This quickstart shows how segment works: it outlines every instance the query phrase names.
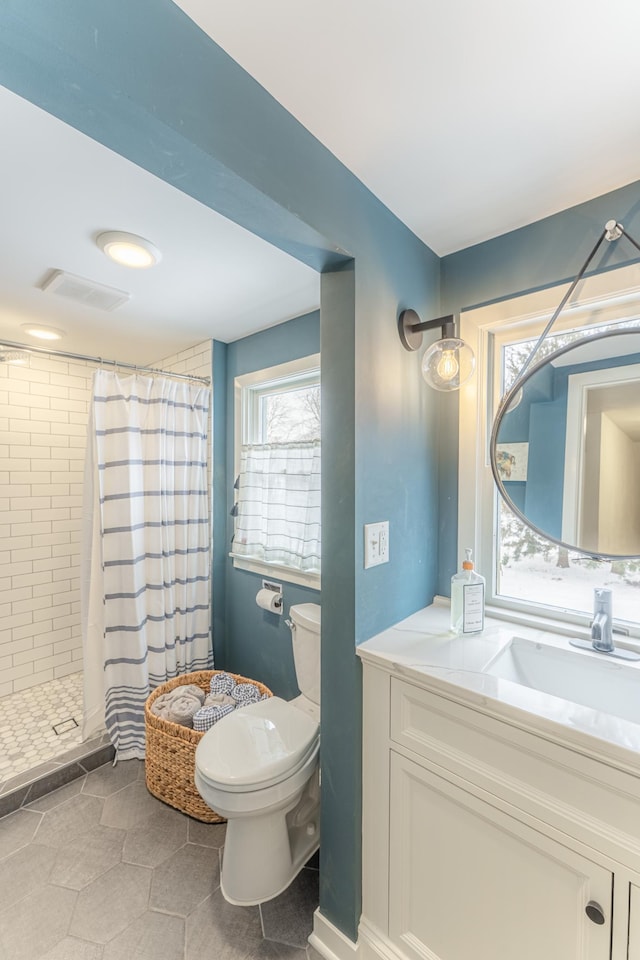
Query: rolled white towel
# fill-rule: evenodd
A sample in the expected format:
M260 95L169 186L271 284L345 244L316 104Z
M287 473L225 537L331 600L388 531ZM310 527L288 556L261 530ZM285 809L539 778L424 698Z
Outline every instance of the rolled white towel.
M231 692L231 695L237 703L257 702L260 698L260 690L252 683L237 683Z
M186 684L176 686L169 693L165 695L170 701L186 695L197 698L201 705L202 703L203 705L206 694L204 690L195 684Z
M168 694L162 694L155 699L151 705L150 708L151 713L164 719L168 719L168 715L170 711L170 699Z
M233 697L227 694L219 693L214 694L210 693L205 698L203 706L231 705L232 707L236 707L236 702Z
M193 730L203 732L209 729L225 716L233 712L234 707L229 704L224 705L208 706L201 707L193 716Z
M193 717L196 712L202 708L202 702L198 697L188 694L177 697L173 697L168 708L168 716L165 718L173 722L188 727L193 727Z
M221 693L226 694L230 694L236 685L236 682L233 676L225 672L213 675L210 681L210 692L214 694Z

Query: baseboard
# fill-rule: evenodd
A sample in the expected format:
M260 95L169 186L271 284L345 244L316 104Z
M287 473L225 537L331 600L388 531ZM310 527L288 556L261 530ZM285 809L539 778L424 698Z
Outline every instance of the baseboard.
M374 926L361 917L358 933L358 940L355 944L321 914L318 908L314 914L314 926L308 942L312 950L307 953L311 960L315 960L313 951L325 960L407 960L407 956Z
M360 948L358 960L407 960L406 955L389 941L389 939L362 917L359 927L359 937L358 941Z
M355 943L347 937L322 915L318 908L314 914L314 924L313 931L309 938L309 945L326 960L360 960L360 952L359 943Z

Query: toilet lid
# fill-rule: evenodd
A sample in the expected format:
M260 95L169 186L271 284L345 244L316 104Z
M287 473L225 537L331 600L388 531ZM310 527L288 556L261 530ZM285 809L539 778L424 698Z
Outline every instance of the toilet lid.
M233 712L206 732L196 749L196 764L203 777L213 783L231 788L265 785L282 778L296 768L306 759L318 736L318 722L280 698L273 697Z

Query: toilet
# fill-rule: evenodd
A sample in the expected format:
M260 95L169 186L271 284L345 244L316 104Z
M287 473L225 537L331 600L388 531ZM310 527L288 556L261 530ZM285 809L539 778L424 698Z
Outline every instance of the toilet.
M273 898L285 890L319 845L320 649L320 606L308 603L290 607L290 624L297 681L301 694L291 701L273 697L237 710L222 719L202 737L195 754L195 785L206 804L228 820L221 875L221 889L226 900L235 905L254 905Z

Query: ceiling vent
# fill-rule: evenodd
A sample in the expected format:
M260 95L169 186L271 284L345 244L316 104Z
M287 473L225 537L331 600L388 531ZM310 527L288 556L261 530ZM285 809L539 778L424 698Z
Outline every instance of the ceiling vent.
M107 311L113 310L125 303L131 298L129 293L59 270L54 270L41 285L42 290L59 295L83 304Z

